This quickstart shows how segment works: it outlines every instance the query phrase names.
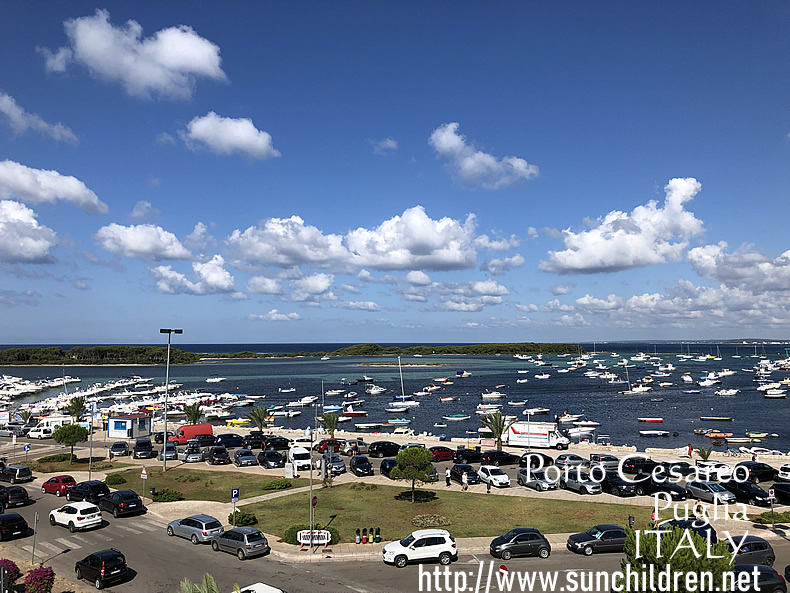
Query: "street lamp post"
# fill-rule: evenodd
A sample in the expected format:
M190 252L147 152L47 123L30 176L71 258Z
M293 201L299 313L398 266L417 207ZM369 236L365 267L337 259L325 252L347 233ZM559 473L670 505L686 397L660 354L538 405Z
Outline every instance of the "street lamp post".
M313 475L312 456L314 433L312 427L307 427L304 432L305 436L310 439L310 450L311 452L309 476L309 497L308 501L309 507L309 518L310 540L310 546L312 550L313 538Z
M164 421L163 444L162 454L163 466L163 472L166 472L166 445L168 441L167 430L168 395L169 387L169 370L171 341L171 336L173 333L178 334L183 334L183 329L160 329L160 333L168 335L168 341L166 365L165 399L164 402Z

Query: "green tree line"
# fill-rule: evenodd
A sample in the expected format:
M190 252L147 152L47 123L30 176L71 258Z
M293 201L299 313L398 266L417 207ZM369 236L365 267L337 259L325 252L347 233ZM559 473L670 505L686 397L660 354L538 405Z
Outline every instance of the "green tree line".
M52 347L42 348L34 347L0 350L0 365L60 365L64 366L73 365L131 364L154 365L165 364L167 356L167 348L156 346L116 346L78 346L65 350L60 347ZM186 364L195 363L200 360L200 355L171 348L170 359L171 364Z

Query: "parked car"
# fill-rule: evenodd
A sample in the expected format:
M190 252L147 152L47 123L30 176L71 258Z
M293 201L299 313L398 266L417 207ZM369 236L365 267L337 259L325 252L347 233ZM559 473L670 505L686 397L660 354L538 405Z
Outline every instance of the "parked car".
M619 466L619 459L615 456L607 454L598 453L594 453L589 456L588 464L590 467L599 466L606 470L617 470Z
M36 426L31 429L28 433L27 437L31 439L36 439L40 440L53 438L54 428L46 426L42 427Z
M111 548L92 553L75 563L75 573L77 580L85 579L94 583L95 589L101 589L110 584L126 581L128 574L128 570L125 557L120 551L115 548Z
M165 460L178 460L178 452L176 446L173 442L169 442L164 444L161 450L159 450L158 456L160 461Z
M296 471L304 470L309 471L312 466L312 455L309 449L299 446L292 446L287 453L287 460L294 464Z
M389 543L383 547L383 561L388 564L393 564L399 568L403 568L410 562L434 560L443 565L448 565L459 557L455 541L448 531L440 529L424 529L413 532L402 540Z
M321 458L316 460L316 464L319 469L322 462L326 464L327 470L333 475L338 475L346 472L347 469L345 463L338 453L324 453Z
M519 456L503 451L491 450L483 452L480 460L482 465L491 465L495 466L506 465L515 465L519 463L520 458Z
M540 452L534 451L527 451L520 456L519 463L519 467L545 468L554 464L554 459L550 456Z
M687 499L687 493L686 489L679 485L668 480L660 481L654 478L652 474L638 474L632 479L636 482L635 489L636 494L640 496L645 495L652 495L657 492L664 492L668 494L673 501L681 501Z
M346 440L343 446L342 453L345 455L350 456L357 455L363 453L368 453L369 444L362 440L363 439L357 438L359 439L352 439Z
M538 491L555 490L559 487L556 480L551 479L547 477L546 473L543 469L521 468L517 474L517 483L523 486L532 488Z
M224 433L216 436L215 445L221 445L227 448L236 448L244 446L243 441L243 437L235 433Z
M742 467L748 469L748 480L752 481L755 484L759 484L760 482L775 481L779 473L776 469L767 464L760 462L745 461L737 464L735 468ZM740 476L740 471L738 475Z
M127 456L131 455L131 451L129 445L126 441L116 441L110 446L109 451L109 455L110 459L118 457Z
M132 453L133 459L144 459L155 458L157 455L150 438L146 437L141 437L136 440Z
M734 564L739 565L746 564L772 566L777 558L771 545L763 538L751 535L746 535L743 540L738 536L733 537L733 541L728 540L727 544L731 555L734 550L733 542L739 545L735 557Z
M781 466L778 471L777 477L774 479L778 482L790 482L790 463L786 463Z
M465 473L467 477L467 484L472 485L480 482L479 476L473 466L463 463L456 463L451 467L450 474L451 480L460 484L464 483L462 477Z
M52 526L59 525L68 527L69 531L73 533L79 530L83 530L100 526L102 523L101 513L99 507L92 503L84 501L68 503L60 508L52 510L49 514L49 521Z
M736 496L727 490L721 485L716 482L699 480L690 482L686 485L686 489L688 497L692 497L706 502L713 503L714 499L720 504L726 504L736 501Z
M538 529L530 528L516 528L509 531L503 535L495 538L490 542L489 552L492 556L506 561L517 556L538 556L543 559L548 558L551 552L551 545Z
M580 456L576 454L570 453L565 453L558 456L555 460L554 464L559 467L564 467L585 466L588 464L588 460L586 460Z
M449 460L452 460L454 455L454 451L448 447L444 446L434 446L429 448L432 454L432 461L437 462Z
M14 464L16 465L9 465L5 466L0 469L0 481L8 482L14 484L21 482L28 482L33 480L33 476L32 472L28 466Z
M482 465L478 471L478 475L481 482L500 488L509 487L510 483L509 477L498 466L490 465Z
M203 457L207 464L212 465L230 464L231 462L230 456L226 448L222 446L211 446L213 447L208 447L203 450Z
M388 458L382 460L380 464L380 474L385 476L391 479L390 473L393 468L397 465L397 460L394 458Z
M224 528L219 520L211 516L203 514L199 514L170 522L167 527L166 531L168 536L179 536L190 540L193 544L206 543L211 542L215 536L223 532Z
M270 550L267 539L261 531L252 527L237 527L221 533L214 536L211 544L213 551L224 551L234 554L242 561L248 558L266 554Z
M733 468L730 466L724 463L716 461L698 461L697 464L698 475L701 480L729 480L732 476Z
M685 477L696 474L696 468L687 462L683 461L668 461L657 464L661 472L661 473L669 479L676 479L679 477Z
M624 528L618 525L606 524L602 524L593 527L587 531L569 536L566 546L569 550L589 556L595 553L608 552L623 552L626 535Z
M341 451L344 445L344 441L337 439L323 439L313 446L314 450L320 453L323 453L328 451L337 452Z
M401 451L412 448L425 448L425 445L421 443L405 443L400 446L400 451Z
M636 495L636 486L630 481L623 479L618 471L609 470L604 472L600 484L603 491L615 496L623 497Z
M622 467L623 473L635 474L646 473L651 473L658 463L646 457L629 457L623 462Z
M27 535L29 527L25 519L17 513L2 513L0 516L0 541L5 541L14 537Z
M60 476L55 476L45 481L42 486L42 493L54 494L59 497L60 496L65 495L68 490L76 485L76 481L71 475L58 475Z
M268 435L264 441L265 449L284 450L288 450L291 446L290 440L284 437L278 436Z
M110 490L104 482L96 480L78 482L74 487L70 488L66 493L66 499L69 501L86 501L96 504L102 498L110 494Z
M658 526L659 531L668 531L674 528L678 528L688 530L702 537L710 540L711 544L718 543L717 533L714 527L706 521L701 521L690 519L679 520L678 518L670 521L663 522Z
M0 428L0 437L10 437L14 435L21 436L25 436L29 433L33 426L17 422L10 422Z
M3 510L8 507L23 506L29 504L30 500L29 495L26 489L20 486L0 486L0 510Z
M234 452L233 463L238 467L250 466L254 466L259 465L255 455L252 450L244 448L238 449Z
M467 464L480 462L482 457L482 453L480 450L462 447L459 447L455 452L453 456L453 461L457 464Z
M143 513L146 509L140 497L135 491L126 489L127 490L117 490L104 497L99 501L98 505L101 510L111 512L115 518L125 515Z
M772 487L776 501L780 504L790 504L790 483L780 482L776 482Z
M194 439L189 441L185 447L177 450L177 459L186 463L203 462L203 457L201 448L197 440Z
M279 451L273 449L269 449L260 452L257 457L257 462L263 469L270 469L281 468L285 466L285 459Z
M738 502L743 502L750 505L757 506L771 506L771 499L768 493L754 482L749 480L742 482L738 482L733 479L721 485L726 489L734 494ZM749 563L760 564L760 562L751 562Z
M188 439L187 443L194 440L201 448L210 447L215 445L216 439L214 435L206 433L207 434L196 434L193 438Z
M590 479L589 475L583 472L569 471L566 475L562 475L559 482L559 488L573 490L581 494L600 494L602 490L601 484Z
M354 475L358 477L370 476L374 475L374 469L368 458L369 457L358 455L351 458L349 462L349 471Z
M397 455L400 449L400 445L391 441L377 441L370 444L368 450L369 456L381 458L393 456Z
M159 431L159 432L154 433L153 438L154 436L154 443L158 444L162 444L165 440L163 431ZM167 431L167 436L168 438L175 435L176 434L172 431Z
M242 442L242 446L249 449L263 448L265 441L266 436L264 433L257 431L253 431L243 437Z
M740 573L746 573L751 575L745 580L747 588L739 588L738 593L787 593L786 581L782 577L774 568L763 565L752 565L744 564L742 565L734 566L731 571L734 576L733 582L740 582ZM757 575L757 583L754 582L753 574L756 569ZM786 576L790 576L785 569Z

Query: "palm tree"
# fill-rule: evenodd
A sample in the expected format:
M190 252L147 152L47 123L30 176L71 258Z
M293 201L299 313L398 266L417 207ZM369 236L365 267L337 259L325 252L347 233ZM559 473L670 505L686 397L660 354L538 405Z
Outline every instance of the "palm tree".
M195 402L195 403L184 406L183 410L186 417L188 423L193 424L199 424L202 413L199 402Z
M70 399L70 400L66 408L69 414L74 420L74 422L79 422L79 421L85 413L86 409L86 402L84 396L78 396Z
M204 574L202 583L192 583L186 578L180 582L180 587L177 593L220 593L220 590L214 578L209 573Z
M261 407L253 407L251 411L246 414L246 418L250 419L256 426L258 430L262 432L264 426L267 422L267 418L269 417L269 412L265 408Z
M713 451L713 446L707 448L700 446L696 451L702 461L708 461Z
M492 433L496 441L496 451L502 451L502 437L516 420L514 419L506 422L505 418L500 411L496 411L496 412L488 414L481 419L482 424Z
M319 420L323 425L325 429L329 434L329 438L334 440L334 434L336 429L337 429L339 417L336 413L332 412L324 412L319 418Z
M33 415L32 411L28 409L24 409L26 410L21 410L19 413L20 419L21 417L23 424L27 424Z

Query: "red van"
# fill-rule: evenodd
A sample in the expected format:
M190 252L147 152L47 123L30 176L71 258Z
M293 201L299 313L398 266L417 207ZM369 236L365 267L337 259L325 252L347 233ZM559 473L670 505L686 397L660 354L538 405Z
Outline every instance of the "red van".
M189 440L197 437L197 435L213 435L213 424L203 423L205 424L194 424L184 425L178 428L173 435L168 438L168 442L178 445L186 444Z

